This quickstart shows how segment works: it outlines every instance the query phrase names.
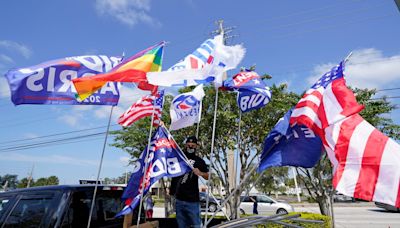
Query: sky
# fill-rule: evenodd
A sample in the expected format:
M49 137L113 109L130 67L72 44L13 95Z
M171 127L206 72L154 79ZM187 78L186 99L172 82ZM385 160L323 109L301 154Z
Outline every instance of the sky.
M212 37L211 32L217 29L216 21L223 19L225 26L233 29L228 44L243 44L247 53L239 66L250 66L256 64L256 70L259 74L268 73L273 77L268 83L286 83L289 90L300 93L310 87L316 79L346 57L349 53L353 53L346 67L346 83L353 87L378 89L377 98L385 96L399 96L400 78L400 12L392 0L343 0L331 1L325 0L283 1L209 1L179 0L162 1L142 0L50 1L24 1L17 0L0 2L0 75L4 75L9 69L27 67L47 61L71 56L103 54L113 56L134 54L163 40L168 42L164 52L163 68L167 69L195 49L205 40ZM13 105L10 99L10 92L6 79L0 76L0 175L17 174L20 179L27 176L33 170L33 179L54 175L58 176L61 184L77 184L79 179L91 179L96 178L105 135L85 136L105 131L110 112L110 106L34 105ZM116 177L131 169L127 164L129 154L108 145L114 141L111 135L107 143L101 177ZM146 93L131 86L121 88L120 104L115 108L111 123L111 130L122 129L116 123L119 115L142 95ZM388 114L396 123L400 125L400 110ZM391 103L400 106L400 98L391 98ZM20 149L23 144L36 145L28 149ZM39 143L60 140L56 143L43 145ZM233 75L239 69L230 71L227 75Z

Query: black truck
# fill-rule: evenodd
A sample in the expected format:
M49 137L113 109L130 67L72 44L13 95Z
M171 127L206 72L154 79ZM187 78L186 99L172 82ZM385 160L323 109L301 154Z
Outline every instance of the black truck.
M36 187L16 190L0 193L0 228L11 227L63 227L87 227L88 218L94 190L94 185L57 185L59 186ZM123 205L121 198L123 191L123 187L119 186L113 186L99 185L98 189L91 221L91 227L122 227L124 217L115 218L115 215L122 209Z

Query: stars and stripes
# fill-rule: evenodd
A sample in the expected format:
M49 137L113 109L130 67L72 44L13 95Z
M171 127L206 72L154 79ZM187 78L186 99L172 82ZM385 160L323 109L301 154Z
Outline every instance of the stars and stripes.
M299 122L305 125L318 134L322 134L322 130L331 124L341 120L353 114L360 112L363 108L363 106L358 104L351 90L347 88L343 74L344 66L342 61L338 66L333 67L330 71L325 74L304 94L302 98L295 107L291 116L290 123L292 124Z
M400 207L400 145L383 134L366 121L358 113L364 108L357 103L354 95L351 90L347 88L343 75L343 62L323 76L306 93L296 106L291 116L290 122L304 125L312 129L321 139L333 166L333 186L339 192L352 197L372 201L380 202Z
M154 124L157 125L160 123L160 119L162 114L163 101L164 97L164 92L163 90L154 95L147 95L143 97L138 101L131 106L124 114L119 117L118 123L125 127L129 126L138 120L147 116L151 116L154 109ZM153 102L156 104L153 106Z

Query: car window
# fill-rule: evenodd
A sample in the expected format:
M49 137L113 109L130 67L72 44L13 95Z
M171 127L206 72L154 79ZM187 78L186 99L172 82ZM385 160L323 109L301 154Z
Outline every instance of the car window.
M246 196L242 198L242 202L253 202L250 198L249 196Z
M257 196L257 200L258 202L269 203L273 203L273 201L269 198L266 196Z
M95 208L92 214L92 218L91 223L93 227L101 227L110 225L115 224L122 224L123 218L115 218L115 215L122 210L123 206L123 202L121 200L122 190L115 191L111 190L107 191L99 190L96 197ZM93 189L87 189L74 192L72 195L72 201L70 206L63 220L62 227L86 227L90 210L93 194ZM81 224L85 224L84 226Z
M18 201L15 207L4 223L4 227L40 227L43 223L48 222L45 218L47 214L47 212L51 209L51 205L54 198L54 195L51 194L41 195L42 196L35 195L29 196L25 196Z
M7 209L10 205L10 203L11 197L1 197L0 200L0 218L2 217Z

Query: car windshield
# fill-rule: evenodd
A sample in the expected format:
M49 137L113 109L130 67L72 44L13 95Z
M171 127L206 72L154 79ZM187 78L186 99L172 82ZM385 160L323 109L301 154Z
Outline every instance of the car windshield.
M257 195L257 200L258 202L269 203L273 203L274 201L270 198L266 196L262 195L258 196Z

